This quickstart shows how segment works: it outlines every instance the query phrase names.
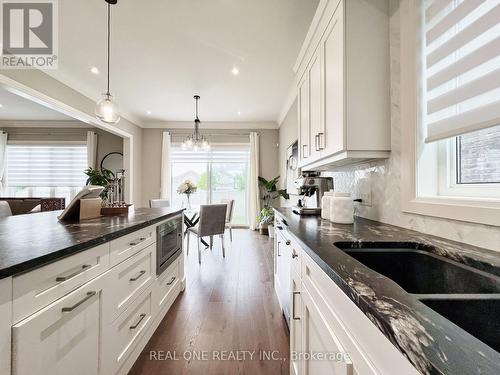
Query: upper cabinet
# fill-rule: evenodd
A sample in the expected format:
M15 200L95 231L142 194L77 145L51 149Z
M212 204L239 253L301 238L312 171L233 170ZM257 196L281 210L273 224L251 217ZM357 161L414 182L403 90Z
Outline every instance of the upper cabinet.
M296 63L297 83L300 155L300 166L304 169L326 170L334 166L345 165L378 158L388 158L390 151L390 107L389 30L388 0L321 0L305 41Z

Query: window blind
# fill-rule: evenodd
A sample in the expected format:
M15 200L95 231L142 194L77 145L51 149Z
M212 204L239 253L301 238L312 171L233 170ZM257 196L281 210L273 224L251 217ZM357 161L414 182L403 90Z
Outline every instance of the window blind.
M172 161L181 162L193 162L197 161L210 162L239 163L244 162L248 162L249 152L249 145L233 145L229 146L219 145L213 145L209 151L202 151L184 150L179 146L173 146L171 154L172 156Z
M83 171L87 168L87 147L83 145L8 145L7 150L7 171L8 185L12 187L77 187L84 186L86 181L86 176Z
M434 141L460 135L500 124L500 2L496 0L427 0L424 9L424 70L424 121L427 126L426 142Z

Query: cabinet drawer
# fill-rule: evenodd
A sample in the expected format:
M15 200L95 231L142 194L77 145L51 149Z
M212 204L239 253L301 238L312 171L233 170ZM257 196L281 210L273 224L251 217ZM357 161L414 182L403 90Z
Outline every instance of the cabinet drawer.
M181 282L179 274L179 261L177 260L171 264L167 270L157 279L154 285L153 292L154 314L155 315L163 309L172 299L176 297L180 290L180 284Z
M12 374L19 375L46 374L54 374L97 375L99 366L99 348L101 332L100 315L103 283L102 276L88 283L34 314L18 323L12 327L12 357L13 361Z
M113 292L106 298L105 302L106 322L114 321L128 306L134 300L150 285L155 277L156 249L153 243L151 245L114 267L110 271L110 288Z
M104 329L102 353L101 357L102 361L102 374L109 375L116 374L133 351L145 332L150 326L152 319L152 292L150 287L141 296L132 302L132 303L113 323L105 325Z
M156 226L151 226L111 241L110 248L110 262L111 266L114 266L150 245L156 242Z
M23 319L58 299L104 272L109 268L109 244L104 244L79 253L13 278L13 319L15 323Z

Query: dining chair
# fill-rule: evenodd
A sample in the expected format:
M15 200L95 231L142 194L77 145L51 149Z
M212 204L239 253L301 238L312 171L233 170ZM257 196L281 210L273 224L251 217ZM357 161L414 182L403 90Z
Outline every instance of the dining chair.
M150 199L149 204L150 204L150 208L169 207L170 205L170 203L168 199Z
M226 214L226 223L224 227L229 228L230 238L230 242L232 242L232 221L234 209L234 204L235 200L229 199L225 199L220 202L227 205Z
M221 239L223 257L225 257L224 235L225 229L227 205L225 204L212 204L208 205L200 205L199 220L197 225L188 229L187 242L187 256L189 253L189 243L190 235L193 234L197 236L198 258L199 264L201 264L201 238L209 236L219 235Z
M0 218L12 216L12 212L9 203L5 201L0 201Z

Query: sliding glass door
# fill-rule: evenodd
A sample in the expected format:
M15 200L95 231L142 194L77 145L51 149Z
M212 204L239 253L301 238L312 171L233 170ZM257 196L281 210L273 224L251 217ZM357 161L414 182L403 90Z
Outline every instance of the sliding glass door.
M235 201L233 217L233 224L247 225L247 202L246 198L247 186L248 157L249 153L248 145L213 145L211 150L207 152L183 150L179 147L174 146L172 150L172 195L171 200L174 205L181 205L186 197L177 193L178 186L188 179L198 186L197 192L191 196L191 206L197 206L203 204L218 203L229 198Z

